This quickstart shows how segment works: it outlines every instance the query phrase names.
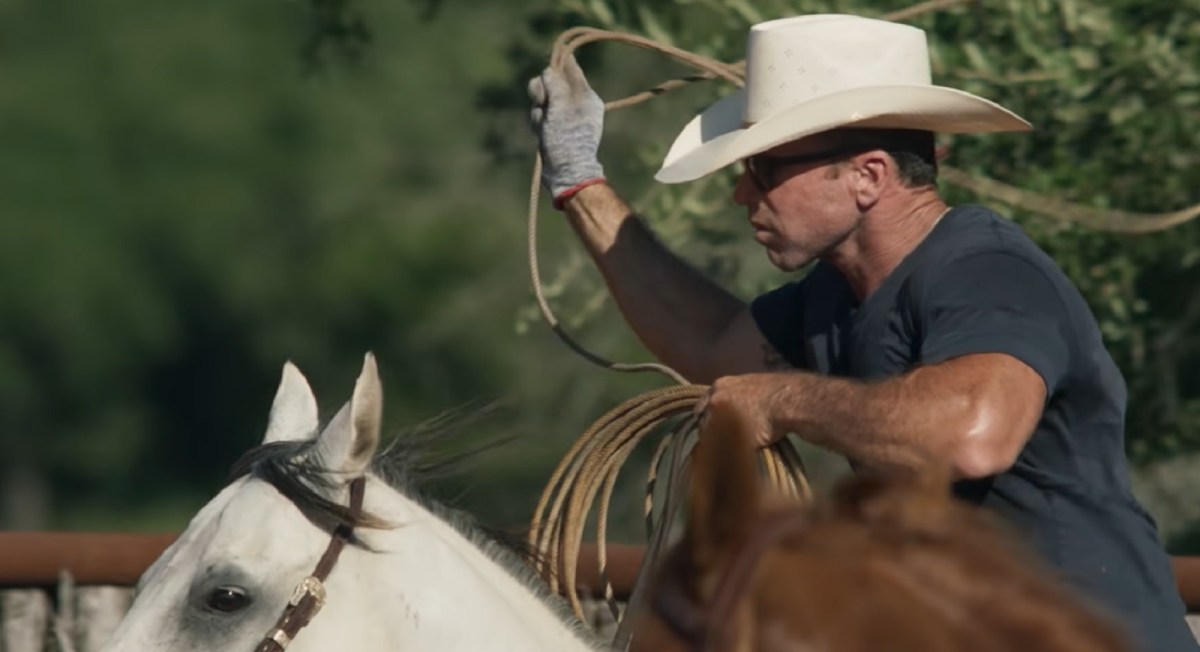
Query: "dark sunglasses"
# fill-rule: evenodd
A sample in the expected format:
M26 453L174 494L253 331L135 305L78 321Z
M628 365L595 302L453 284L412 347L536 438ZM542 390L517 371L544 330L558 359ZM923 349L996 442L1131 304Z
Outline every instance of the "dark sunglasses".
M751 180L761 193L765 193L776 185L775 178L775 173L778 168L788 165L798 165L831 160L852 155L855 151L850 148L840 147L801 155L787 156L771 156L763 154L754 155L743 160L743 165Z

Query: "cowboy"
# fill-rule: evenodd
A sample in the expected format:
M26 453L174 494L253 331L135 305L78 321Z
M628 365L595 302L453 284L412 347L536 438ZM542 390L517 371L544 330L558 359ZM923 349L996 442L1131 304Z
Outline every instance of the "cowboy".
M953 469L956 496L1000 514L1071 585L1126 624L1135 641L1145 650L1196 650L1155 523L1132 494L1124 450L1126 388L1087 304L1058 266L1013 223L981 205L948 206L938 194L934 133L1028 132L1030 123L995 103L965 92L932 84L925 32L911 26L847 15L809 15L757 24L748 31L745 88L718 101L684 126L655 178L664 183L686 183L740 162L743 168L732 199L746 210L753 236L776 267L789 272L811 267L803 277L746 302L719 287L664 247L606 180L598 155L605 107L573 59L531 80L532 118L544 163L543 182L591 254L625 318L651 353L692 381L711 385L709 405L731 404L757 416L762 445L790 433L848 457L857 469L909 469L932 459Z

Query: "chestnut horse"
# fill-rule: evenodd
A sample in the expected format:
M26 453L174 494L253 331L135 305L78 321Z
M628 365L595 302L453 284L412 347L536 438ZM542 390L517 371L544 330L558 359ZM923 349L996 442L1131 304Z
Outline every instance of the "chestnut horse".
M686 529L678 544L666 553L650 584L644 611L635 616L630 652L714 651L763 652L806 650L829 652L873 650L937 652L948 651L1090 652L1131 650L1123 633L1092 606L1051 579L1052 575L991 515L951 497L947 475L936 472L900 476L852 478L838 487L828 502L804 509L767 493L757 470L748 422L735 412L710 410L693 456Z

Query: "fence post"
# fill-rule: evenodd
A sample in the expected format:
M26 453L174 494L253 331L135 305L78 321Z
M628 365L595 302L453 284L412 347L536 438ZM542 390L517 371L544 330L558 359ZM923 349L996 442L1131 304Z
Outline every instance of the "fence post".
M77 624L76 639L77 643L76 652L97 652L112 636L131 604L132 591L123 587L111 586L83 587L77 591L78 599L76 608Z
M2 618L2 640L0 640L0 652L46 652L52 609L49 596L41 589L12 589L0 592L0 606Z
M72 634L75 627L76 619L75 599L76 591L75 583L70 573L63 569L59 574L56 605L57 611L52 618L52 637L56 645L55 649L59 652L76 652L76 647Z

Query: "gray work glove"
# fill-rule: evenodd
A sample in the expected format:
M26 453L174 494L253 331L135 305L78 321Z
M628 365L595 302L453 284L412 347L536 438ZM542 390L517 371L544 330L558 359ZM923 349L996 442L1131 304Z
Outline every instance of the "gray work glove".
M532 127L539 140L540 151L543 160L542 183L555 199L555 204L561 208L561 202L582 184L604 179L604 172L597 155L603 128L604 102L591 88L573 55L567 55L561 71L549 67L529 82L528 91L533 104L531 111Z

